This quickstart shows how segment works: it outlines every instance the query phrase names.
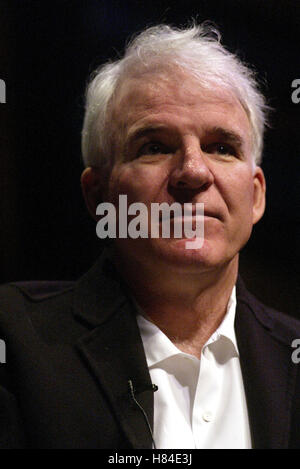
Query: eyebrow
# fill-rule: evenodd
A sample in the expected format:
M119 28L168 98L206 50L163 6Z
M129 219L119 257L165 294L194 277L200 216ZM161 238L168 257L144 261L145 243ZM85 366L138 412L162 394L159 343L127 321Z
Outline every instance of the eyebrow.
M236 132L219 126L215 126L204 129L207 137L217 136L219 138L226 140L226 142L230 143L234 145L239 149L243 148L245 143L243 138ZM126 146L127 150L131 142L132 142L149 135L163 130L170 130L169 125L159 124L146 124L130 132L129 133L126 140Z
M145 124L145 125L138 128L132 131L130 131L128 135L126 140L128 144L133 141L146 136L153 133L163 130L166 130L170 128L167 125L163 124L153 124L149 125Z
M124 149L124 154L126 158L128 156L130 147L133 142L137 142L139 139L147 137L147 136L163 130L168 130L169 128L167 125L158 123L156 124L146 124L139 127L130 131L129 132L125 140Z
M243 138L237 133L233 131L226 129L222 127L215 126L206 130L208 136L212 136L216 135L221 138L227 141L228 142L233 144L240 149L241 148L243 147L245 143Z

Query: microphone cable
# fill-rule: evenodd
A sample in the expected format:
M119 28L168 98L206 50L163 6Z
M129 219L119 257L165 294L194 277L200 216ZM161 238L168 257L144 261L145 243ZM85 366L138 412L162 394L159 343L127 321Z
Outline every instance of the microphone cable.
M156 447L150 423L146 412L139 402L137 400L135 396L135 391L132 380L128 380L128 383L130 395L133 401L140 411L141 411L147 425L148 430L150 434L153 445L153 449L156 449ZM152 384L150 388L154 393L158 390L158 386L154 384Z

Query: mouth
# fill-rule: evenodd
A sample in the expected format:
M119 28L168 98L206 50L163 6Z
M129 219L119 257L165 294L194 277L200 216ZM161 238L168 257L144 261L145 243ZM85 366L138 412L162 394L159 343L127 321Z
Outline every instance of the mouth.
M164 237L162 233L170 233L170 237L181 238L182 235L185 238L194 238L196 234L201 237L204 237L205 225L207 223L213 223L221 221L220 215L214 210L204 208L203 204L196 205L188 204L190 205L178 207L178 210L170 210L163 212L164 211L159 212L159 220L151 220L152 225L156 225L158 221L159 231L160 236Z
M200 222L206 219L213 219L217 220L222 221L222 217L219 211L213 208L207 208L205 204L200 202L194 203L188 203L180 204L176 202L167 203L168 208L161 209L155 214L159 217L155 220L157 220L159 224L164 223L184 222L185 220L190 221L188 220L194 221L199 220Z
M174 213L170 213L170 220L183 219L181 220L187 219L204 218L212 218L216 219L221 220L221 218L219 214L213 211L207 210L205 209L204 211L200 210L197 211L196 207L194 207L190 210L185 210L182 214L178 215ZM162 216L161 215L161 220L163 220Z

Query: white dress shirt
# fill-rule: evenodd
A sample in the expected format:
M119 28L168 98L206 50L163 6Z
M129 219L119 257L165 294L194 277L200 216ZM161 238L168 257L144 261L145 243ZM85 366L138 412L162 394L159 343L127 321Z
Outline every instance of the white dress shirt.
M236 306L236 296L234 287L223 321L203 347L200 360L194 356L180 351L159 328L140 314L137 318L144 346L148 366L152 382L158 386L158 390L154 394L154 427L153 436L157 449L244 449L251 448L251 441L248 416L238 350L234 328L234 322Z

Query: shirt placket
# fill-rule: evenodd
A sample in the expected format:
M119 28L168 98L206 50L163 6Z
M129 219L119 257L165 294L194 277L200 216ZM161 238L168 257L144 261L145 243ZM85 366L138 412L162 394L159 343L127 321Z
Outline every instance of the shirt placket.
M216 413L220 391L220 385L218 377L218 372L214 358L207 345L203 350L201 357L200 370L195 395L192 416L192 424L195 446L198 449L204 448L215 425L216 417Z

